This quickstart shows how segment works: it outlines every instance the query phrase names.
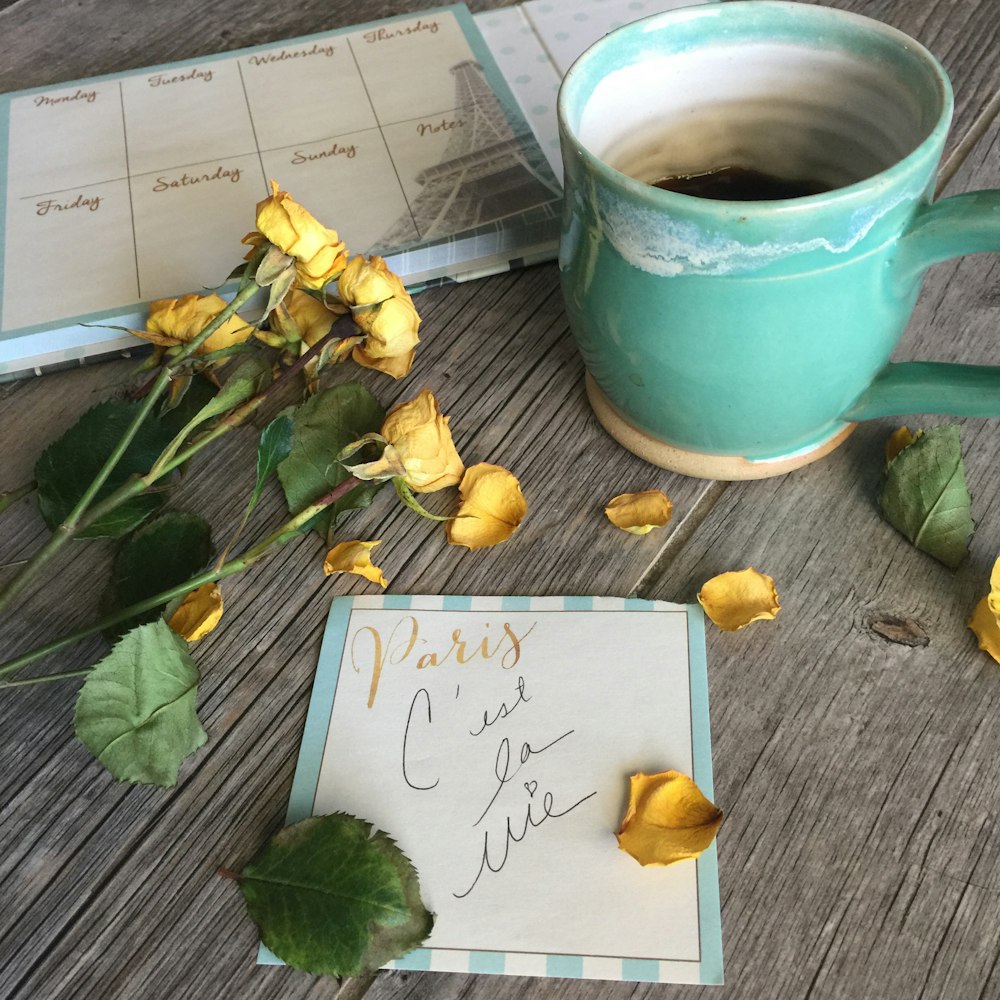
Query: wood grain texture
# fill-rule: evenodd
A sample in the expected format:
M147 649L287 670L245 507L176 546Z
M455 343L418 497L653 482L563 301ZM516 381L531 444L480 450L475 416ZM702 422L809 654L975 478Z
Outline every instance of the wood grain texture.
M963 624L1000 546L995 422L966 422L962 432L979 529L970 561L954 575L913 550L878 518L873 502L886 421L863 427L829 460L778 481L738 485L698 483L648 467L612 444L591 416L559 297L556 267L550 265L420 294L423 342L412 375L398 385L368 373L363 379L387 405L432 387L452 421L465 461L495 460L519 474L532 511L518 535L495 552L468 553L447 547L440 527L414 519L386 493L349 523L352 536L383 539L382 562L395 593L632 593L688 601L707 575L752 562L776 576L786 606L777 622L733 636L709 635L718 802L729 813L720 841L728 986L720 990L405 973L381 974L367 993L370 998L609 998L674 996L987 1000L1000 994L996 928L1000 919L997 843L997 666L980 654ZM7 998L328 998L338 994L336 982L253 965L256 935L233 885L213 874L219 865L239 868L281 825L330 596L366 588L321 577L322 543L315 536L293 542L258 570L226 584L227 620L196 652L203 676L199 709L211 741L187 764L174 791L117 786L70 735L76 682L1 692L0 742L7 765L0 771L0 996ZM0 89L32 86L270 41L425 6L418 2L264 4L260 1L137 5L118 0L22 0L0 8ZM938 53L954 78L957 98L955 142L996 91L998 25L992 0L953 0L927 6L893 0L841 3L898 25ZM0 427L4 441L3 489L29 480L38 449L96 402L119 390L132 364L123 360L0 387ZM998 265L980 255L932 271L900 355L987 361L995 335ZM112 544L72 545L4 622L0 654L5 659L93 618ZM255 435L249 427L204 458L170 503L206 515L224 546L252 484ZM662 533L627 539L606 524L600 509L618 491L662 487L675 502L675 523ZM3 514L0 564L24 558L46 535L30 498ZM996 184L997 130L976 147L954 186ZM889 614L915 621L930 637L925 648L888 643L874 629ZM252 545L286 516L282 497L269 487L245 538ZM92 664L106 647L95 639L50 658L44 670L73 670Z

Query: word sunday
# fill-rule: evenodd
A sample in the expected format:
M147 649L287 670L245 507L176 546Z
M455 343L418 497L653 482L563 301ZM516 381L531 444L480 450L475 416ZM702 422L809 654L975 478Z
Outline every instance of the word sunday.
M397 666L409 665L419 670L451 663L463 665L476 660L488 662L505 670L513 669L520 660L523 642L534 628L534 623L519 636L507 621L491 632L491 624L485 621L482 634L472 639L464 635L461 628L452 629L449 646L444 649L428 648L428 640L420 636L420 626L417 617L409 615L400 618L386 638L374 626L363 626L354 633L350 646L351 665L356 673L370 673L371 679L367 705L370 709L374 705L384 665L389 664Z
M365 32L362 37L366 43L370 44L388 40L398 37L418 34L424 32L435 34L439 29L439 23L435 21L425 21L419 19L413 24L397 28L381 27Z
M355 144L344 145L334 142L329 148L312 153L296 150L289 161L293 165L297 165L311 161L333 157L343 156L348 159L352 159L356 156L357 148Z

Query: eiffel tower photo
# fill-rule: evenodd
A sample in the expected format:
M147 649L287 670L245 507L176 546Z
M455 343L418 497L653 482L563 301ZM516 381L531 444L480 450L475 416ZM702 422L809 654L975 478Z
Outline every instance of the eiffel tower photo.
M377 243L391 247L413 242L414 226L421 242L466 231L547 205L554 214L561 193L541 150L525 123L521 132L513 128L504 108L486 81L480 64L468 59L450 68L456 84L456 110L465 124L451 136L439 162L415 175L422 191Z

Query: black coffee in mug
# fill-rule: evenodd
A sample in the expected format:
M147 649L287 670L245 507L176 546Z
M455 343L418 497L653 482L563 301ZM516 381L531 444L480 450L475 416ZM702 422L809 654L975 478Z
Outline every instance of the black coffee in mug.
M704 172L665 176L653 182L651 186L704 199L740 201L768 201L802 197L832 190L831 185L810 179L786 178L749 168L736 166L725 166Z

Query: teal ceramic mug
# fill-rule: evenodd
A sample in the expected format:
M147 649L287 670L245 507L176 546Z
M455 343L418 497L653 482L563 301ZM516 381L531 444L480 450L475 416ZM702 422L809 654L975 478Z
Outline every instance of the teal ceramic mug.
M925 362L888 363L913 309L925 269L949 257L1000 248L1000 191L968 193L932 203L935 177L953 110L950 84L941 66L921 45L889 26L857 15L803 4L750 0L681 9L644 19L608 34L579 58L566 75L557 102L566 185L559 269L567 312L586 367L589 398L604 427L627 448L665 468L707 478L756 478L782 473L820 457L841 442L858 420L908 412L1000 417L1000 368ZM738 201L661 189L652 183L723 169L764 174L786 194L785 181L815 184L820 193Z

